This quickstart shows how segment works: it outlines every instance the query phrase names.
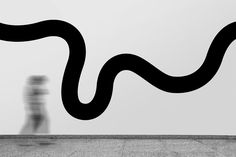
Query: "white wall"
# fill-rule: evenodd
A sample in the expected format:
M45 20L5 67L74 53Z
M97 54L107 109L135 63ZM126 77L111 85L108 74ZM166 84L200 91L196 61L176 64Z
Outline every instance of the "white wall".
M24 122L25 114L22 91L28 76L35 74L43 74L48 76L49 81L47 86L50 94L47 98L47 107L49 114L52 134L236 134L235 118L236 120L234 94L236 90L236 73L234 69L236 57L236 47L234 43L229 47L224 59L223 63L216 76L204 87L194 92L182 94L170 94L155 88L134 73L126 71L119 74L115 81L114 92L109 107L99 118L89 121L81 121L70 116L63 107L60 94L61 81L68 56L68 48L65 40L55 37L51 37L35 41L18 43L0 41L0 68L1 72L0 93L2 97L0 101L1 106L0 115L0 134L18 134ZM57 19L69 22L78 28L85 40L87 49L87 54L79 89L79 99L84 102L90 102L94 95L98 73L106 61L117 54L130 53L138 55L150 62L162 71L170 75L180 76L190 74L199 68L205 57L210 44L217 33L226 25L236 20L236 2L232 0L210 0L206 1L202 0L121 0L117 1L111 0L90 1L70 0L43 0L39 1L25 0L18 1L8 0L0 0L0 22L10 24L27 24L49 19Z

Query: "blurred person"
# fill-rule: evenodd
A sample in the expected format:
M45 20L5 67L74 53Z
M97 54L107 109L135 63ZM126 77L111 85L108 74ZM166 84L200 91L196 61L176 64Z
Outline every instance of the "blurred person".
M48 94L48 92L44 87L45 83L47 80L46 76L31 76L28 81L25 92L25 99L27 115L26 116L26 122L23 127L20 133L21 134L45 134L49 133L49 122L45 106L44 98L43 100L44 95Z

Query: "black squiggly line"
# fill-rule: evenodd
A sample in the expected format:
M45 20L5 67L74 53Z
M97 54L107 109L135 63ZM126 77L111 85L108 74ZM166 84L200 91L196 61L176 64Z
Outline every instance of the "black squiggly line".
M189 75L178 77L170 76L162 72L145 60L135 55L129 54L123 54L115 56L106 62L99 73L95 95L91 102L87 104L81 103L77 95L79 81L82 69L85 61L86 49L83 37L77 29L69 23L57 20L50 20L27 25L16 26L3 24L0 24L0 39L2 40L19 42L22 41L29 41L51 36L57 36L63 38L67 43L69 47L69 56L63 78L61 91L63 104L67 112L72 116L78 119L85 120L89 120L97 117L103 113L109 104L112 94L114 79L118 73L124 70L129 70L135 73L157 88L158 88L167 92L178 93L189 92L197 89L203 86L213 78L220 66L225 53L230 44L236 39L236 23L232 23L223 28L216 36L211 44L204 62L198 70Z

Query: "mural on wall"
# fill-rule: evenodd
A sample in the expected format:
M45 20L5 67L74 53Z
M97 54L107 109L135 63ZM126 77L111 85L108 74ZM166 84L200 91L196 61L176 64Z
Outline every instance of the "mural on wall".
M167 92L176 93L183 93L192 91L200 88L210 81L214 77L220 66L227 49L236 38L236 27L236 23L232 23L222 29L216 36L210 46L209 50L203 63L198 70L189 75L176 77L165 74L150 63L136 55L128 54L121 54L113 57L105 63L98 76L97 87L93 100L89 103L85 105L79 100L77 95L79 80L85 59L86 54L84 41L79 31L74 27L66 22L54 20L50 21L50 20L29 25L15 26L1 24L0 29L3 33L0 35L0 39L8 41L29 41L51 36L58 36L64 39L68 44L70 53L63 77L62 88L62 98L65 108L70 115L81 120L88 120L96 118L104 112L109 104L112 94L114 80L118 73L124 70L129 70L135 73L157 88L158 88Z

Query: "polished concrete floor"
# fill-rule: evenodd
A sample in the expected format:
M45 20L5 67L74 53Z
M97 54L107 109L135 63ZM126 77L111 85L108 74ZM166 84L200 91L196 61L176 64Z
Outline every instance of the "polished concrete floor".
M2 135L0 138L0 157L71 157L78 157L80 156L85 157L89 156L102 157L106 156L107 157L154 157L236 157L236 136L166 136L156 135L152 136L138 135L83 135L79 136L75 135L33 135L29 136L25 135Z

